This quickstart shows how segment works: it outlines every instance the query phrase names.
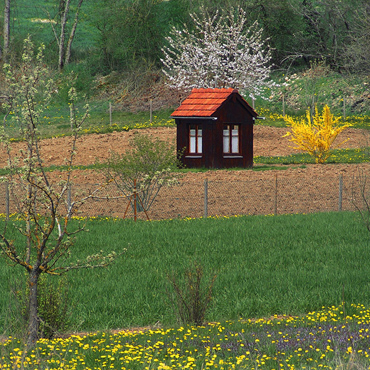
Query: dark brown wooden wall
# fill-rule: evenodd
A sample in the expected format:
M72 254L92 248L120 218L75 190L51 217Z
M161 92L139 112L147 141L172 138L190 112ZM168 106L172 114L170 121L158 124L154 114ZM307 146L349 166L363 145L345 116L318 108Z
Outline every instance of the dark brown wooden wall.
M220 107L214 115L218 120L206 119L189 119L185 118L179 119L175 119L177 126L177 150L180 151L185 147L187 148L181 158L182 163L189 168L201 168L199 167L212 168L253 167L253 124L254 122L252 114L246 109L245 105L238 96L238 94L232 94ZM240 144L241 152L240 159L236 156L233 158L224 158L223 149L223 126L226 124L240 124ZM188 158L189 134L189 124L202 124L203 148L202 158Z

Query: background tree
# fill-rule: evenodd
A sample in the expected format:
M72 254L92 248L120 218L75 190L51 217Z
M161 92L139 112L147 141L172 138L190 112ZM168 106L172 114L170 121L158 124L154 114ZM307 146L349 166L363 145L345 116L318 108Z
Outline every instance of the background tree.
M349 70L362 73L368 73L370 69L370 50L369 46L370 42L370 4L367 3L356 10L356 21L350 31L349 40L350 40L346 47L345 51L346 65Z
M163 71L167 77L169 86L180 89L187 89L203 87L208 88L234 87L247 92L252 96L260 96L262 87L270 84L269 77L271 70L271 52L262 35L262 30L256 22L251 27L246 27L246 12L239 7L230 11L211 15L204 9L200 16L191 14L194 23L195 31L191 32L187 26L181 29L174 27L167 38L168 46L162 49L164 54L162 61L164 66Z
M4 42L3 53L3 57L5 61L7 61L9 52L10 42L10 0L5 0L4 15L4 27L3 36Z
M130 144L132 149L121 155L115 152L111 152L109 159L102 167L108 182L113 182L122 194L129 198L133 193L139 196L134 206L134 199L130 197L131 207L136 207L136 211L148 211L159 192L163 186L169 186L177 182L177 177L174 172L179 164L174 148L167 143L156 138L152 138L143 134L136 133Z
M171 24L186 20L189 3L188 5L188 0L172 0L169 2L163 2L155 0L101 0L96 6L96 13L90 17L92 22L98 30L98 46L101 51L104 68L110 70L114 69L119 71L130 70L137 68L143 69L148 68L159 67L160 50L164 40L164 36L167 32Z
M296 52L300 50L301 46L296 34L302 27L302 19L300 15L295 12L290 3L290 0L273 1L269 0L252 0L243 2L243 8L248 15L249 22L252 20L257 20L263 30L263 37L268 40L271 49L272 63L279 68L284 62L288 69L290 64L297 59L288 57L289 56L294 56Z
M362 7L363 0L344 1L340 0L289 0L290 7L295 14L301 18L301 27L294 27L294 35L297 42L295 51L289 49L287 57L291 58L295 57L296 60L302 60L307 66L312 60L325 59L332 68L338 70L342 69L344 65L344 51L349 39L349 35L356 20L355 10Z
M35 59L32 41L28 38L24 43L24 50L21 64L18 68L5 65L7 82L11 93L8 108L13 110L10 118L15 126L19 128L21 136L24 140L26 147L17 154L12 153L10 140L4 131L2 137L8 156L8 168L9 174L5 180L9 182L12 201L16 204L18 219L14 221L5 221L3 230L0 234L0 246L2 254L15 265L21 266L27 271L29 292L29 314L27 340L29 347L35 344L39 334L38 297L38 282L41 274L59 275L72 269L102 267L113 261L115 253L105 256L99 253L86 259L75 263L69 263L65 260L69 255L73 246L73 234L83 230L82 226L71 229L70 220L77 207L89 199L93 194L70 203L66 202L66 193L71 184L71 174L73 162L76 155L76 140L82 125L89 115L87 109L80 117L75 108L76 93L73 87L70 92L70 119L72 132L69 156L65 161L68 170L55 179L45 168L42 156L42 149L38 129L43 111L50 101L53 82L43 62L43 49L41 45ZM17 231L21 234L21 240L13 236Z
M71 59L71 55L72 45L75 35L79 19L79 14L83 1L84 0L78 0L78 3L76 5L74 19L72 24L70 28L68 40L66 41L67 26L70 15L71 7L71 0L59 0L58 10L55 16L51 17L50 13L48 12L50 22L56 41L58 45L58 68L60 72L65 65L69 64ZM60 29L58 34L57 28L54 24L54 20Z
M350 71L367 73L366 59L366 14L368 7L368 0L197 0L96 0L82 3L78 0L35 0L31 3L23 0L11 3L11 18L10 22L11 44L9 59L16 63L20 60L22 41L30 33L33 39L52 46L45 50L45 62L50 66L64 68L66 76L73 70L78 76L76 87L87 95L96 93L101 97L107 94L100 94L109 85L112 92L111 101L119 91L123 107L146 109L149 100L153 98L158 108L172 103L168 86L163 86L165 77L161 70L163 54L160 49L170 47L165 37L170 35L172 26L179 30L186 28L190 34L198 35L191 13L203 21L202 6L211 19L222 9L243 9L247 16L243 29L248 30L257 21L262 30L261 40L268 40L271 58L269 64L290 74L309 67L314 60L325 60L332 70L344 73ZM115 73L100 86L100 76ZM49 11L51 20L57 23L47 23L44 9ZM3 40L4 19L2 15L0 32ZM99 80L99 89L93 89L93 82ZM4 14L5 0L0 5L0 12ZM204 65L212 65L206 59ZM229 14L225 11L220 13L224 16ZM58 80L63 83L64 75ZM65 12L69 3L69 13Z

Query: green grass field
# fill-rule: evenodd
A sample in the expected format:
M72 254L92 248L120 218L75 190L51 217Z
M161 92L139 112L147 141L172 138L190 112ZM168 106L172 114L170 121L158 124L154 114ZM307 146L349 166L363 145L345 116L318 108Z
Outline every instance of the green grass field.
M70 331L100 331L86 336L75 335L65 339L41 340L33 350L26 350L22 341L12 337L0 345L0 368L35 368L96 369L110 368L131 369L257 369L331 369L346 368L367 369L369 356L370 291L369 236L356 213L342 212L303 215L252 216L143 222L115 219L92 219L83 221L89 231L78 235L74 246L72 259L80 258L101 250L106 251L128 249L115 263L106 269L73 271L67 274L69 289L68 299L72 308ZM180 327L166 295L166 274L172 272L180 274L195 261L202 264L208 277L213 271L218 273L214 288L214 296L207 318L212 323L201 327ZM15 303L10 293L24 273L21 269L9 266L3 258L0 264L0 277L2 292L0 296L0 331L9 336L7 325ZM114 333L105 332L114 329L156 324L164 327L147 331ZM270 315L290 315L278 318Z
M218 274L214 289L214 297L207 319L211 321L268 316L272 314L302 314L325 306L338 305L344 296L346 302L370 305L370 265L366 257L369 252L369 236L356 214L343 212L323 214L270 216L251 216L216 219L175 220L152 222L140 222L99 219L86 221L86 227L91 231L78 235L73 250L73 258L80 258L101 250L106 251L128 249L113 265L105 269L73 271L67 275L70 289L70 300L73 307L72 327L82 330L99 330L148 325L160 322L167 325L176 323L176 318L165 294L167 283L165 276L170 272L182 273L194 261L201 263L208 275L214 271ZM0 299L1 317L0 332L6 331L6 322L12 282L22 276L23 269L10 267L2 258L0 273L3 294Z

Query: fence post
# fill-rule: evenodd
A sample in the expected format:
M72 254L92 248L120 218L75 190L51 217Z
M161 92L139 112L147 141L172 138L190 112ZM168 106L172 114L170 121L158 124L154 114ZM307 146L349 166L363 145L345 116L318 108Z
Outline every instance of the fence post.
M275 176L275 190L274 207L274 215L277 215L278 201L278 189L277 191L278 187L278 182L277 173Z
M343 174L340 174L339 177L339 189L338 206L338 211L342 211L343 192Z
M343 120L346 120L346 111L345 100L345 96L343 96Z
M204 218L207 218L208 216L208 179L205 179L204 182Z
M110 122L110 126L112 126L112 106L110 101L109 104L109 112Z
M283 113L283 117L285 117L285 94L282 94L282 103Z
M136 223L137 219L137 192L136 183L136 179L134 179L134 189L133 193L134 201L134 220Z
M154 100L150 99L150 123L152 123L152 119L153 105L153 101Z
M10 213L10 204L9 187L9 183L7 182L5 182L5 193L6 201L5 199L6 213L6 220L9 221Z

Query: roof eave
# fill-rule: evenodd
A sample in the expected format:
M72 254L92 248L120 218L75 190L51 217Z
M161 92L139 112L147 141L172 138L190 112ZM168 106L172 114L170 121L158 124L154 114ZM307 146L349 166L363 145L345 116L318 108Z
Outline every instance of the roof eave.
M176 119L199 119L216 120L218 119L218 117L208 116L172 116L169 118Z

